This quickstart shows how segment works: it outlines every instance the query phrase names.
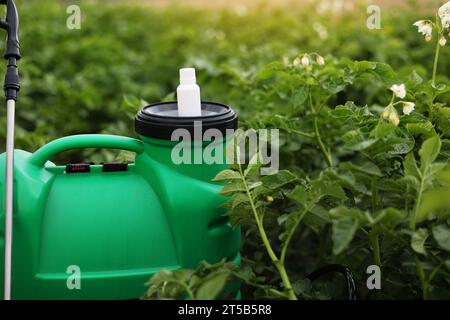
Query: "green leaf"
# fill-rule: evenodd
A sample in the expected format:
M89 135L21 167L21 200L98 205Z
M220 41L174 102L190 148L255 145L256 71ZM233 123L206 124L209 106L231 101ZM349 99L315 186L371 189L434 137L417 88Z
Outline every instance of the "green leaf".
M307 279L302 279L298 280L293 283L293 288L296 294L298 295L302 295L309 294L311 291L313 287L311 281L311 280Z
M331 221L328 210L327 210L323 207L319 205L316 205L306 214L303 220L303 222L309 226L309 227L316 228L322 225L324 225L330 223Z
M379 122L375 128L371 131L370 136L378 139L389 135L395 131L396 127L394 126L389 122L383 121L379 121Z
M371 224L373 226L377 224L381 224L389 227L392 228L398 225L403 222L406 217L406 213L397 209L393 208L386 208L379 212L375 217Z
M232 200L232 208L235 208L244 203L248 203L249 202L249 198L248 198L247 194L241 193L239 193L235 195Z
M242 181L235 181L225 185L220 192L220 194L225 195L226 195L238 192L242 192L246 191L245 186Z
M286 66L281 62L272 62L267 65L259 71L255 78L255 81L260 81L267 80L271 78L277 74L277 73L282 71L286 69Z
M450 271L450 259L445 261L445 265L448 271Z
M408 85L412 87L419 85L423 83L423 78L415 71L417 70L413 70L409 76L408 79Z
M249 206L245 204L240 205L233 208L227 212L227 216L228 216L232 225L235 226L247 225L252 226L254 225L254 218L253 213L250 207L251 206Z
M376 62L376 67L373 73L377 74L380 78L380 80L387 84L390 84L394 83L397 79L397 77L391 66L385 63Z
M337 219L333 221L332 233L333 245L333 254L337 255L341 253L348 247L354 236L358 228L358 221L348 216Z
M439 154L440 153L441 143L439 136L435 136L428 139L423 143L421 148L419 152L421 163L420 169L423 174L424 175L425 175L428 168L435 160Z
M268 188L273 189L277 189L285 185L295 181L297 180L297 177L289 171L287 170L281 170L275 174L269 175L262 178L263 185Z
M355 164L350 162L342 163L341 166L343 168L347 168L353 171L355 171L366 174L377 176L383 176L380 169L373 162L369 161L366 161L360 164Z
M249 162L246 169L244 171L244 176L247 177L253 176L258 174L258 172L262 165L261 161L261 157L259 152L256 152L252 157Z
M426 137L430 137L435 135L436 133L433 124L429 121L425 121L427 122L412 123L408 123L406 124L406 128L409 133L410 134L414 136L423 135Z
M432 232L434 238L440 247L445 250L450 251L450 228L446 225L442 224L433 227Z
M437 217L446 218L450 216L450 201L446 200L450 198L450 188L440 188L438 189L434 189L427 191L423 194L421 204L418 210L417 218L417 222L421 222L431 217Z
M240 180L242 179L241 176L238 172L228 169L227 168L226 170L219 172L212 181L221 181L236 180Z
M414 149L414 141L412 140L406 140L401 138L397 139L400 141L396 142L395 139L391 139L393 143L389 143L387 144L391 149L388 153L392 155L401 155L406 154L410 152Z
M351 151L361 151L366 149L370 147L376 143L377 141L378 143L378 139L369 139L353 144L346 144L346 148Z
M431 164L429 168L429 175L433 177L434 178L439 178L442 171L448 167L448 163L436 162L432 164Z
M309 199L309 194L306 190L306 188L302 185L297 185L291 192L287 194L288 197L293 200L299 203L307 203Z
M229 273L227 272L221 272L216 274L212 277L208 279L201 285L197 291L195 298L198 300L210 300L215 299L218 295L223 289L226 283Z
M297 106L300 105L304 104L308 97L309 90L307 86L301 86L297 87L291 99L292 103Z
M426 255L426 251L424 245L429 235L429 233L427 229L420 228L413 233L411 237L411 248L416 252L420 254Z
M360 210L356 208L349 208L344 206L340 206L330 210L330 215L334 218L338 218L349 217L361 223L361 224L365 224L367 221L365 213Z
M333 181L328 180L323 177L322 177L317 180L313 180L311 183L312 188L311 189L312 192L317 200L318 202L322 197L326 196L330 196L333 197L337 199L345 199L346 197L345 191L342 188L342 187Z
M408 153L406 156L404 161L403 164L406 176L410 176L418 178L420 178L421 175L418 167L417 166L415 158L413 154L414 153Z

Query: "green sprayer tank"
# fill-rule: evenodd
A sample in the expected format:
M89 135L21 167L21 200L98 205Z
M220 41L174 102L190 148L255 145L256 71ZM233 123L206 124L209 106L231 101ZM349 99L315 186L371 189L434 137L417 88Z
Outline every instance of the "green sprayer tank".
M91 134L70 136L53 141L33 153L15 149L12 272L12 299L138 299L145 291L145 284L153 274L163 269L195 268L202 259L212 263L224 258L239 263L240 231L231 226L220 205L227 199L218 194L222 185L210 181L217 173L226 168L226 161L205 164L193 158L215 144L215 150L225 149L231 135L225 135L237 126L237 115L226 105L203 102L201 116L191 117L177 117L177 103L160 103L145 107L136 115L135 126L139 139L110 135ZM134 164L86 164L56 165L50 160L60 153L71 149L100 148L127 150L136 153ZM181 156L192 159L191 163L175 163L173 159L174 147L180 141L173 141L172 134L177 128L192 134L192 144L182 149ZM0 158L0 195L5 193L5 153ZM76 289L67 285L74 271L80 272L80 287ZM203 134L209 129L224 134L222 139L203 139ZM0 252L4 251L4 224L0 223ZM0 221L4 221L4 198L0 197ZM0 267L2 275L4 267L2 260Z

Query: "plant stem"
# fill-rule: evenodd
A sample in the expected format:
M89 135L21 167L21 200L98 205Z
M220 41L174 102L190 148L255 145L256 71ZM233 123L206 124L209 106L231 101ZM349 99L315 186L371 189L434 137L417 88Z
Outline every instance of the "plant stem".
M382 265L381 260L380 248L379 241L379 236L377 232L373 231L372 230L369 234L369 239L370 239L373 251L374 263L381 268Z
M380 253L379 236L377 231L373 230L369 233L369 238L371 242L373 250L374 262L377 265L381 268L381 257ZM372 212L375 213L378 209L379 197L377 185L377 180L375 176L373 176L371 180L371 188L372 198L371 196L372 204Z
M314 138L315 136L315 134L311 133L304 132L299 130L292 130L292 132L301 136L309 138Z
M268 254L272 262L277 269L281 278L283 284L287 292L289 300L297 300L296 296L289 278L286 271L283 263L280 263L280 261L273 250L264 228L263 224L259 216L246 180L242 170L241 164L238 161L238 168L241 176L245 191L249 200L250 204L258 229L261 238Z
M280 262L283 264L284 264L288 246L293 235L299 224L302 220L305 215L305 214L312 208L308 207L304 209L295 222L293 227L291 229L286 239L283 244L280 258Z
M325 158L327 162L328 167L332 167L332 160L331 156L329 152L325 146L322 140L318 126L318 116L323 106L324 105L319 106L318 110L315 110L312 100L311 92L309 92L309 104L313 118L315 134L316 139Z
M395 105L393 104L396 96L395 97L395 93L393 93L391 99L391 100L388 106Z
M440 269L444 264L442 261L438 266L434 268L432 272L430 274L428 278L428 282L431 283L431 282L437 274L438 273Z
M326 160L329 167L332 167L332 160L331 156L329 152L326 148L322 140L318 127L318 118L316 114L314 117L314 124L315 134L317 141L324 156Z
M421 179L418 192L417 195L417 200L416 205L410 220L410 227L414 232L416 228L416 222L418 214L419 209L421 205L423 190L424 192L424 179L421 175Z
M371 196L372 204L372 211L374 214L377 210L378 209L379 197L377 185L377 180L375 176L373 176L371 180L371 188L372 198Z
M437 70L438 62L439 60L440 46L439 42L441 35L440 33L437 39L435 53L433 68L432 79L432 84L435 85Z
M428 283L426 280L425 274L421 263L416 253L415 258L415 260L417 272L418 273L422 289L422 296L424 300L427 300L428 296Z
M233 272L233 274L234 276L248 285L258 288L263 289L261 290L266 290L275 296L279 298L283 298L286 299L287 297L284 293L272 288L268 288L262 285L248 281L247 279L242 277L239 273L235 272Z

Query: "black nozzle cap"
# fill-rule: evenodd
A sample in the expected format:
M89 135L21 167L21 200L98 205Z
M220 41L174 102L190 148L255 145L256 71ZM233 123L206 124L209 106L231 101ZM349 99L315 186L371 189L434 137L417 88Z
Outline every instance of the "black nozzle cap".
M19 21L17 9L15 4L13 0L7 0L5 1L1 1L1 4L6 4L7 8L6 15L6 21L1 22L0 26L7 31L6 47L5 49L4 58L7 59L14 58L18 60L21 58L20 50L19 35Z
M0 21L0 28L5 29L7 33L4 57L8 62L7 70L5 75L4 88L5 96L7 100L16 100L20 89L17 62L21 57L19 39L19 19L16 6L13 0L0 0L0 4L4 4L7 6L6 15L6 21Z

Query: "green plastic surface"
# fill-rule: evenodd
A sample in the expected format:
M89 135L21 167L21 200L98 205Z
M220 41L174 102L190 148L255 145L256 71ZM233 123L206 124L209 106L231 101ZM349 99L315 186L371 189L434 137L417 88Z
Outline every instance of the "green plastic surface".
M12 290L12 299L128 299L139 298L145 290L145 284L152 275L162 269L194 268L202 259L212 263L225 258L239 263L240 230L231 227L220 205L226 198L218 195L222 185L210 182L217 173L225 168L227 164L186 164L176 165L170 160L173 142L141 137L142 140L110 135L78 135L58 139L44 146L33 154L20 150L15 150L14 188ZM65 166L56 166L49 160L60 152L81 148L106 148L132 151L136 153L135 163L129 165L127 172L102 172L102 165L93 165L89 173L65 174ZM0 159L0 249L1 254L0 271L3 276L5 154L1 154ZM81 272L81 289L69 289L67 282L73 274L67 271L70 266L78 266ZM0 276L0 286L3 287L3 277Z

